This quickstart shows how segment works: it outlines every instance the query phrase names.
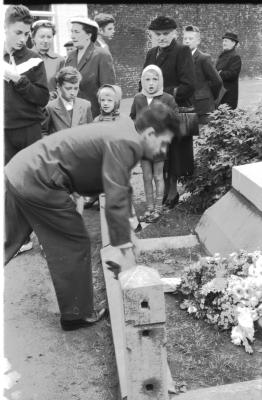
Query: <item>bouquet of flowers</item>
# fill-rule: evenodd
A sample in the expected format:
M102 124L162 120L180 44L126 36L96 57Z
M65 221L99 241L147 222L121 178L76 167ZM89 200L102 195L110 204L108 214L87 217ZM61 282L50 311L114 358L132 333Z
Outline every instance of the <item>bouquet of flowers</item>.
M184 299L180 307L186 310L197 318L201 318L212 324L216 324L222 329L231 329L231 338L233 343L237 345L243 344L247 352L252 353L253 351L250 344L254 341L254 321L258 321L258 325L262 326L262 251L256 251L252 253L248 253L243 250L237 253L233 253L227 258L221 257L218 253L211 257L203 257L196 263L188 267L182 277L181 282L177 289L178 292L182 293Z

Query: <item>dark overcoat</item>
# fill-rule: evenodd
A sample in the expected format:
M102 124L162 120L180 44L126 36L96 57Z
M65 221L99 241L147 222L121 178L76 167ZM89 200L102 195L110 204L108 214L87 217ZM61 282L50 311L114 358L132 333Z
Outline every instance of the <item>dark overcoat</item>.
M178 89L176 91L175 99L179 107L192 105L192 96L194 92L194 68L192 55L188 46L179 44L174 40L172 40L171 44L162 50L161 54L157 57L158 51L158 47L154 47L148 51L144 65L144 69L147 65L153 64L159 66L162 71L163 76L164 92L173 95L174 89ZM176 177L190 174L193 170L193 138L189 136L179 141L175 138L171 142L169 149L168 159L166 160L164 168L168 175L171 175Z
M214 100L218 97L220 90L222 86L222 80L215 67L212 62L210 55L202 52L197 48L193 55L194 66L195 70L195 89L193 97L193 104L197 113L199 117L215 110L215 104Z
M65 66L72 66L78 69L82 76L78 97L83 98L91 102L91 110L94 119L99 113L99 106L97 98L97 92L100 87L105 84L115 84L115 73L112 56L108 51L101 47L96 46L91 42L78 65L77 56L77 50L71 52L65 62Z
M162 71L163 76L164 92L168 93L172 95L175 88L177 88L175 99L179 107L180 106L187 106L194 91L194 69L192 55L190 49L186 46L178 44L174 39L169 46L163 49L162 53L157 58L158 47L153 48L148 51L143 68L151 64L159 66Z
M227 51L223 51L219 56L216 63L216 67L223 81L223 85L227 91L221 100L220 104L227 104L233 109L237 108L238 102L238 88L239 76L241 69L241 57L237 54L235 49Z

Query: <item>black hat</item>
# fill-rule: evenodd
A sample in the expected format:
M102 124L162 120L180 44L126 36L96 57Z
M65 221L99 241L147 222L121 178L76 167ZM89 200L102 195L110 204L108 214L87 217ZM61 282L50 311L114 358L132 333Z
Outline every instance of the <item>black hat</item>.
M148 28L150 30L172 30L177 28L177 25L174 19L164 16L159 16L152 20Z
M65 43L64 46L65 47L70 47L74 46L74 43L71 41L69 41Z
M229 39L236 42L237 43L239 42L237 34L231 32L227 32L223 35L222 39L227 38L225 39Z

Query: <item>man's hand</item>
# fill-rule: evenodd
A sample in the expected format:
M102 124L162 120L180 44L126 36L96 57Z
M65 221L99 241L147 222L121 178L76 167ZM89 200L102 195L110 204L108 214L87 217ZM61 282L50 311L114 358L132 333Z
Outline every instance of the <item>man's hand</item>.
M10 81L10 80L16 83L20 80L22 76L18 73L16 72L15 68L11 65L8 64L4 66L4 78L6 81Z
M135 254L134 247L131 247L127 248L122 248L120 249L123 256L124 262L122 267L122 271L125 270L129 269L135 266L136 264L136 256Z
M108 266L108 269L114 273L114 278L118 280L118 274L121 272L131 268L135 266L136 264L135 254L132 247L123 248L119 247L108 246L103 249L105 262Z

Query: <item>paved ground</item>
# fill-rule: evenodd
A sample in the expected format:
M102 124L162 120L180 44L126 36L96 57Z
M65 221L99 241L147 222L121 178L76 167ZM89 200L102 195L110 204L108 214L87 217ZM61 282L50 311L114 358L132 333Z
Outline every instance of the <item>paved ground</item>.
M33 251L13 259L5 269L4 318L4 332L5 336L4 351L11 365L11 371L17 371L17 375L14 379L14 385L8 392L7 399L12 400L105 400L116 399L117 376L109 324L106 320L101 322L98 327L71 333L61 332L59 324L59 315L53 288L45 261L41 255L36 240L35 247ZM85 214L85 219L90 231L93 242L93 259L95 278L100 274L99 253L101 242L99 228L99 213L90 212ZM252 105L262 97L262 80L240 81L240 106L244 107ZM132 99L125 99L122 103L122 112L128 114ZM98 301L105 296L103 287L98 287Z

